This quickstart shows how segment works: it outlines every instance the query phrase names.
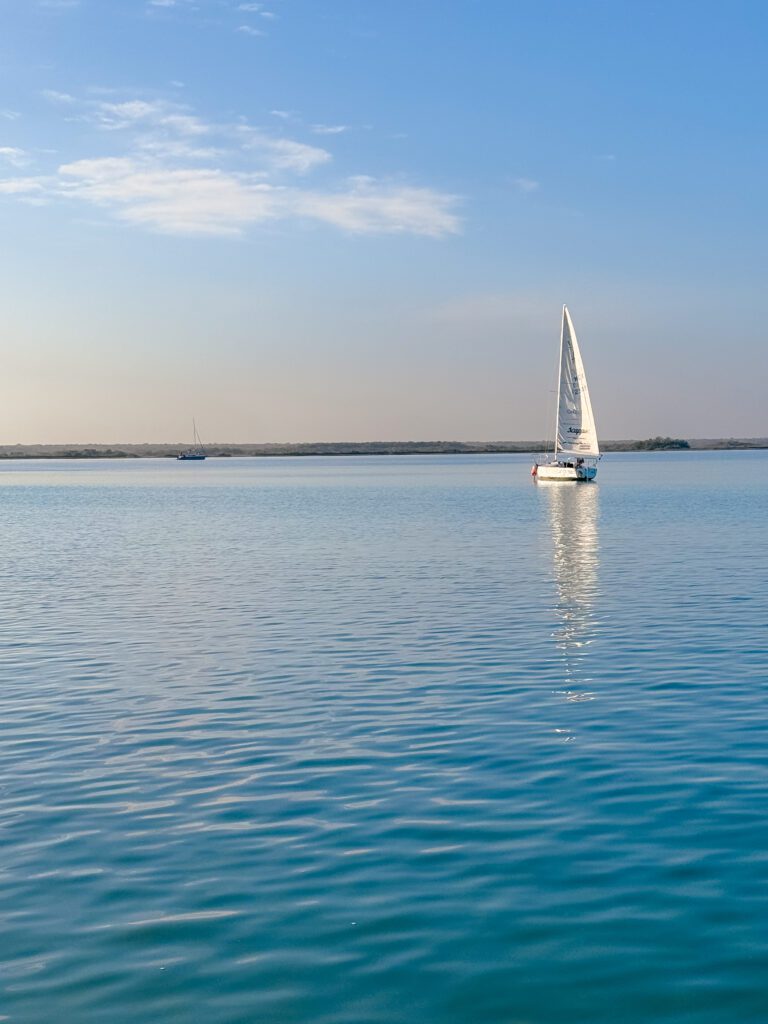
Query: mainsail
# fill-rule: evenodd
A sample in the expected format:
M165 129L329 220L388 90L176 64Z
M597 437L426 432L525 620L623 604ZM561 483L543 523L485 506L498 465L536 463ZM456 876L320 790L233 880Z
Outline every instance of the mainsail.
M555 452L587 457L598 457L600 453L595 425L584 368L576 336L568 309L564 305L563 310Z

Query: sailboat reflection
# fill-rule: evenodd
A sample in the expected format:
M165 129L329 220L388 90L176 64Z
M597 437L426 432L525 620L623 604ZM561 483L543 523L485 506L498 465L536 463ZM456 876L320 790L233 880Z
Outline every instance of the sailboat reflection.
M595 486L587 488L564 487L560 482L546 483L540 480L537 489L545 494L548 503L551 529L554 579L557 591L556 613L558 621L553 638L563 660L563 693L569 701L588 700L594 696L589 690L588 661L589 647L596 636L599 556L598 522L599 504L599 489Z

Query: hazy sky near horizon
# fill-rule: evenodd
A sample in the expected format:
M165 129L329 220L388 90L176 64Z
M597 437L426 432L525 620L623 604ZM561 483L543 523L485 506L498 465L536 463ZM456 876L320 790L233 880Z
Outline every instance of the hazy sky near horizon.
M582 0L266 0L0 0L0 443L188 440L193 414L206 440L539 439L550 430L561 304L567 301L581 342L601 437L765 436L768 362L761 304L765 276L767 155L765 128L767 6L758 2Z

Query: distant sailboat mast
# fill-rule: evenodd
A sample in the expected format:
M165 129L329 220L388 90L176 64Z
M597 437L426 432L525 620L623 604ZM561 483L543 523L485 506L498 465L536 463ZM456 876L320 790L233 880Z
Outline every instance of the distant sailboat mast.
M193 443L191 448L179 453L176 459L184 461L203 461L206 457L206 453L199 434L196 427L196 423L193 416Z

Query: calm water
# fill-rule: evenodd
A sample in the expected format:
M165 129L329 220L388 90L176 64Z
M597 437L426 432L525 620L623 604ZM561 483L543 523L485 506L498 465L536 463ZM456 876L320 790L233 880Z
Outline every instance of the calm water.
M433 457L0 464L0 916L0 1019L20 1024L237 1024L419 1022L490 1024L694 1024L768 1021L768 452L608 456L595 486L533 485L527 457Z

